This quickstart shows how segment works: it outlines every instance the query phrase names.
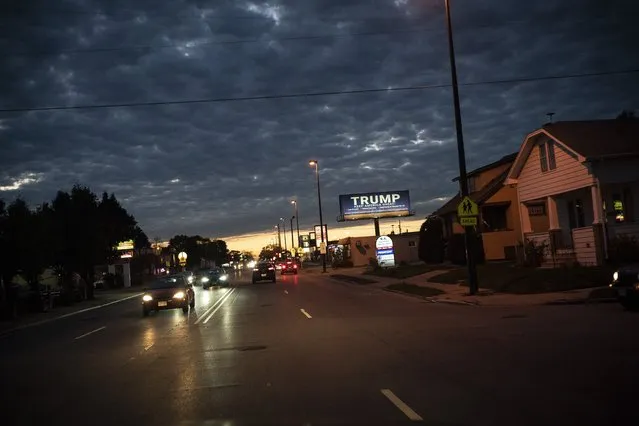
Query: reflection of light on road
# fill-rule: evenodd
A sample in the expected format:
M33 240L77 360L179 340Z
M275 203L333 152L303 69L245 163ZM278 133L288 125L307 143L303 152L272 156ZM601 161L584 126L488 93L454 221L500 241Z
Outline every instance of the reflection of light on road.
M203 293L202 299L202 303L206 304L207 305L209 304L211 299L211 295L210 291L206 290L203 290L203 291L199 293Z
M143 342L143 343L145 350L147 350L152 346L155 344L155 329L153 328L147 328L144 333Z

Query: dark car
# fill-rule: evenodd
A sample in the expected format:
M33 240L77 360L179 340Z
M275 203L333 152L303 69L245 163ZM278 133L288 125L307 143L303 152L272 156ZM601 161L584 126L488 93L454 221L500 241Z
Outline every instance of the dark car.
M213 269L206 271L200 273L197 278L197 282L202 285L203 289L207 289L213 286L228 286L230 281L230 277L226 270L222 268L213 268Z
M298 266L297 262L293 259L288 259L282 263L281 266L281 273L282 275L287 274L293 274L297 275L298 273Z
M639 310L639 265L633 265L620 268L613 274L613 282L610 286L616 290L618 299L622 306L627 309L634 310Z
M153 281L149 288L146 289L142 299L143 315L147 316L150 311L157 311L167 309L171 309L182 308L184 314L188 312L189 306L194 309L195 305L195 300L193 288L182 274L178 274L160 277Z
M270 262L259 262L253 270L252 279L252 283L254 284L259 281L270 281L274 283L276 282L276 276L275 265Z

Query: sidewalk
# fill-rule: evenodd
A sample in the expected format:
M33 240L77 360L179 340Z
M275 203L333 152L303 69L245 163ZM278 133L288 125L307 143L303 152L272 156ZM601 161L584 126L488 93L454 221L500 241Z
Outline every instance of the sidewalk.
M341 275L373 279L375 283L365 284L352 283L357 285L389 291L386 287L391 284L403 283L417 286L434 288L443 291L443 295L425 298L404 293L412 297L419 297L434 303L443 303L476 306L493 306L497 307L514 306L549 305L599 303L613 302L617 300L606 293L607 287L601 288L589 288L562 292L529 294L524 295L514 294L498 293L485 289L480 289L478 295L472 296L468 295L468 287L452 284L445 284L430 282L429 278L448 271L440 270L428 272L424 274L404 279L399 279L369 275L362 275L366 268L342 268L331 271L331 275L337 274Z
M13 331L48 322L65 317L70 316L85 310L98 307L104 305L116 303L133 297L142 293L142 287L138 286L129 288L100 290L95 290L94 299L78 302L68 306L61 306L55 307L49 311L40 313L35 312L31 313L24 313L12 320L0 320L0 335L6 334Z

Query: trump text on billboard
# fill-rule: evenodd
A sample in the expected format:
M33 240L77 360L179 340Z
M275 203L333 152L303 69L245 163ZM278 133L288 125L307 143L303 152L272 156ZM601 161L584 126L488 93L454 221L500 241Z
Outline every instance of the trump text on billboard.
M404 190L400 191L393 191L366 193L339 195L340 208L340 212L344 220L356 220L376 218L410 216L410 204L409 191Z

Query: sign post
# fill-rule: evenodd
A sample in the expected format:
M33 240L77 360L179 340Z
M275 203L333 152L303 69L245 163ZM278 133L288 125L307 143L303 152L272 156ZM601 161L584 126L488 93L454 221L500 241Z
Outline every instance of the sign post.
M466 237L466 256L469 273L469 293L472 295L476 294L478 290L477 274L475 260L475 248L476 240L474 230L478 223L479 210L478 206L469 196L465 195L457 206L457 213L460 225L464 226Z
M387 236L379 236L376 241L376 254L378 265L385 268L391 267L395 267L395 260L393 242L391 238Z

